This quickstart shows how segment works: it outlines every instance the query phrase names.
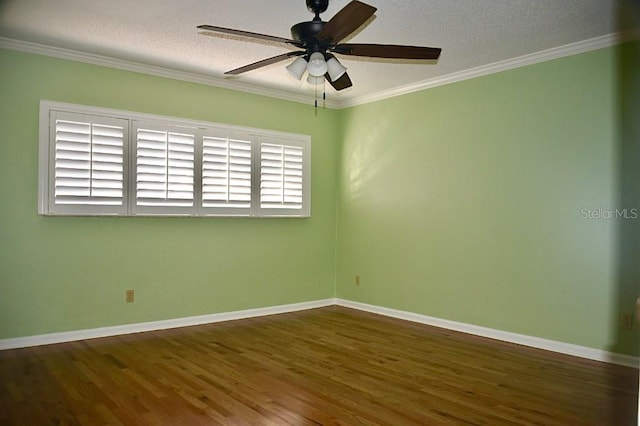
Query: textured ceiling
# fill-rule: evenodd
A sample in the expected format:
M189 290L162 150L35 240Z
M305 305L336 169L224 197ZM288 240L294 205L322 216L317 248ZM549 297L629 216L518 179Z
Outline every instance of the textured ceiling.
M289 76L285 69L286 61L230 78L223 75L224 71L289 51L286 47L205 33L195 28L202 23L290 38L289 28L296 23L313 19L303 0L46 0L0 0L0 38L30 42L180 71L205 75L231 84L303 95L313 93L312 87ZM443 52L437 64L374 61L339 57L348 70L355 87L337 93L327 85L327 97L341 102L361 98L493 63L630 29L624 5L637 0L363 0L378 8L375 19L350 39L351 42L417 45L443 48ZM332 0L322 18L326 21L347 4L349 0Z

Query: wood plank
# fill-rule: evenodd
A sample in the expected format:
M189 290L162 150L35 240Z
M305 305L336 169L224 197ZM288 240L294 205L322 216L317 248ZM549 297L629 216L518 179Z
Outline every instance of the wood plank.
M199 326L0 352L0 423L10 425L39 424L191 424L285 424L308 425L342 424L399 425L454 424L635 425L638 387L638 370L571 357L343 308L329 307L293 313Z

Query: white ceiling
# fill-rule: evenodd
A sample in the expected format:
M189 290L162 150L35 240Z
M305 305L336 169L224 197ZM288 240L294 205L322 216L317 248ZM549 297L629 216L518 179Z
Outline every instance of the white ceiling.
M313 19L302 0L0 0L0 36L5 42L18 40L183 72L207 76L214 85L218 82L225 87L240 87L261 93L270 92L296 96L312 96L312 87L289 76L285 69L287 61L230 78L223 75L225 71L289 51L286 47L203 33L195 27L203 23L290 38L289 28L296 23ZM338 104L362 99L478 67L570 44L629 30L634 19L628 19L625 4L637 0L363 0L378 8L375 19L348 41L360 43L383 43L440 47L444 50L437 64L395 63L340 57L355 85L338 93L327 85L327 97ZM326 21L347 4L349 0L333 0L322 17Z

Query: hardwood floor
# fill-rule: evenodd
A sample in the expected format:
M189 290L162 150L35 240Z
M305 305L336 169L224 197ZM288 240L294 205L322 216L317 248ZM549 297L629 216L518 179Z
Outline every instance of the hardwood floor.
M14 350L0 351L0 425L88 424L157 425L242 424L351 424L422 425L458 424L489 425L636 425L638 370L583 360L338 307L330 307L300 312L186 328Z

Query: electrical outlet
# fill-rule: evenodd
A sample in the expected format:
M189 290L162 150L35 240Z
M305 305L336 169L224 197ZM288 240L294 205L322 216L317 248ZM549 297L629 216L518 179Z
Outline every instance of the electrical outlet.
M134 301L134 290L130 289L128 290L126 290L126 303L133 303Z
M632 329L633 327L633 314L631 313L623 313L621 319L621 328L624 329Z
M358 286L360 285L360 277L359 275L355 275L355 285Z

